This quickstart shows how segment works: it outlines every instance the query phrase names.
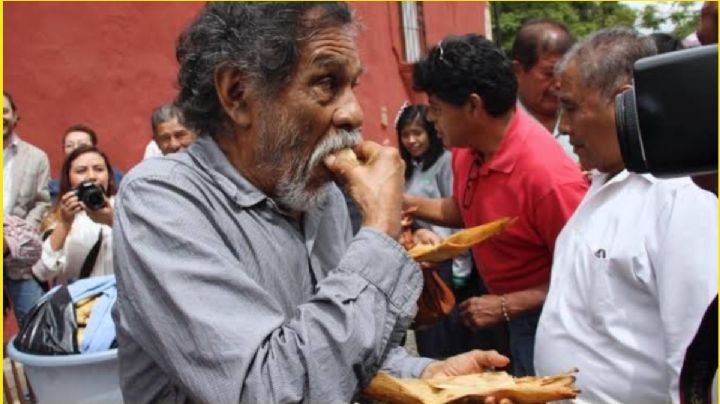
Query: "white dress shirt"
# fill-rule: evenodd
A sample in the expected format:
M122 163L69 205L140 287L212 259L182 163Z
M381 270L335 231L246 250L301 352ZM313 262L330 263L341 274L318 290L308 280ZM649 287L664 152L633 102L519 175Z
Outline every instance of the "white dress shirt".
M598 403L657 403L678 402L678 379L686 349L696 332L704 312L717 293L718 222L716 197L694 185L688 178L660 180L649 175L632 174L624 170L605 184L605 174L595 174L590 190L557 239L549 290L537 331L535 351L536 374L547 375L578 368L577 386L582 392L576 401Z
M163 156L163 154L159 147L155 141L156 140L150 140L145 149L143 159L145 159L155 157L159 157Z

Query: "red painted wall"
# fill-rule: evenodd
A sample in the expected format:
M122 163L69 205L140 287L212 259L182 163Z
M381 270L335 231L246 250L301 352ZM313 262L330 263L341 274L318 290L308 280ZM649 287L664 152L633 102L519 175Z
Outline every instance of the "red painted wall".
M22 137L45 150L50 155L53 176L57 176L62 161L61 138L64 128L75 123L85 123L99 131L101 149L107 151L114 165L126 171L138 162L151 135L149 117L152 109L174 97L177 66L174 55L175 41L179 33L202 7L202 3L109 2L105 3L5 2L4 7L4 68L3 87L15 97L21 119L18 131ZM357 91L365 114L364 134L366 138L388 144L396 144L396 136L392 126L396 112L404 100L422 100L422 96L412 93L409 87L408 67L404 62L398 2L357 2L351 4L362 24L359 40L365 71ZM448 33L484 32L485 2L424 3L427 43L433 45ZM383 110L388 122L383 126Z
M86 123L97 131L100 138L100 147L108 153L112 164L125 171L138 162L151 135L149 120L152 109L174 97L174 85L177 69L174 54L174 44L179 32L189 23L202 3L80 3L24 2L20 3L4 3L4 89L13 94L21 119L18 130L21 136L45 150L50 157L53 176L57 176L62 162L61 137L65 128L74 123Z

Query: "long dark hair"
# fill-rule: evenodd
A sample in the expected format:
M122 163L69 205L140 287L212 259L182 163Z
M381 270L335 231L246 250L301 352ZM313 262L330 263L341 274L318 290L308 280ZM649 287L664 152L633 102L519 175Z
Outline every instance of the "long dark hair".
M59 204L60 197L68 192L72 189L69 177L72 162L82 155L88 153L96 153L103 157L105 163L108 171L108 183L107 188L105 191L107 196L113 196L116 192L116 186L111 164L106 154L94 146L88 145L84 145L75 149L65 157L61 170L58 201L55 205Z
M423 128L427 134L429 139L429 147L425 154L420 158L422 161L422 171L426 171L435 163L445 150L441 140L437 134L435 126L427 118L428 107L425 105L406 105L399 113L396 123L396 129L401 156L405 162L405 180L409 179L413 175L414 168L412 161L413 158L402 144L402 130L407 126L415 122L419 123Z

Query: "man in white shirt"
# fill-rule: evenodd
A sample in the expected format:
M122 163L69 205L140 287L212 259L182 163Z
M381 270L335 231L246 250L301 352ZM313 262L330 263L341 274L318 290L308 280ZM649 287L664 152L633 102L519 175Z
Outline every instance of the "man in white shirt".
M627 28L614 28L597 32L572 48L559 63L557 70L561 83L559 94L563 113L560 129L570 135L570 141L584 166L595 169L591 188L557 239L549 290L536 335L535 364L537 374L550 374L576 367L580 370L577 381L580 402L663 403L678 401L678 378L684 355L706 309L717 293L717 198L694 185L689 178L663 179L628 172L624 166L615 130L614 97L631 85L633 62L656 52L652 41Z

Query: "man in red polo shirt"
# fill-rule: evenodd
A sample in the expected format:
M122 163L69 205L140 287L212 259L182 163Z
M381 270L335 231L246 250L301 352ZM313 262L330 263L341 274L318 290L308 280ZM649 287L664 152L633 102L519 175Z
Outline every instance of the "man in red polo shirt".
M453 149L454 192L452 198L432 199L405 196L405 205L418 207L417 216L422 219L451 227L472 227L504 217L517 217L517 221L502 233L471 249L478 269L490 293L464 302L460 307L463 319L469 326L480 328L504 322L508 323L514 374L519 376L534 374L533 355L535 329L547 291L556 237L584 196L588 185L579 168L543 126L516 105L517 84L510 62L493 43L474 33L459 37L448 37L430 51L427 57L414 65L414 84L416 89L428 93L430 101L429 117L435 124L446 146Z

